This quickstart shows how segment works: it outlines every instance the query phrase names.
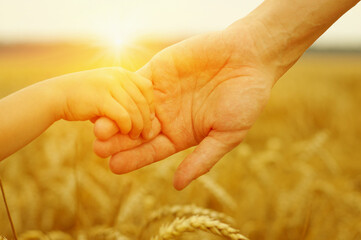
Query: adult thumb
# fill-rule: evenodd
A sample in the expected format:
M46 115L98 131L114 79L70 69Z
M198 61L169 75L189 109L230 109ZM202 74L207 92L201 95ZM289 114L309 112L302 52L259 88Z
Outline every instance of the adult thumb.
M174 186L177 190L181 190L191 183L194 180L200 176L208 172L222 157L236 146L243 140L245 136L247 131L225 132L219 132L212 130L207 137L203 139L193 152L184 159L177 169L174 178Z

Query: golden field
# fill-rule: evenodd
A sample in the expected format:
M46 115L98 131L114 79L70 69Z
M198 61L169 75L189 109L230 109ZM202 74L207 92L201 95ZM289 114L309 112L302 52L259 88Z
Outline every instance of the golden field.
M245 141L230 153L207 175L202 177L180 193L172 188L173 171L188 152L180 153L166 160L129 174L118 176L111 173L107 167L107 160L98 158L92 151L93 136L91 123L61 121L55 124L40 137L19 152L0 163L0 176L2 180L16 231L19 239L55 239L104 240L113 239L220 239L224 238L241 239L239 233L252 240L334 239L351 240L361 239L361 118L360 110L361 96L361 55L331 54L307 54L276 84L267 107L248 135ZM170 43L161 44L156 41L139 42L139 47L125 49L121 58L115 59L100 47L64 44L44 45L0 45L0 98L32 83L61 74L104 66L120 65L134 71L145 63L158 51ZM13 238L4 203L0 202L0 234L9 239Z

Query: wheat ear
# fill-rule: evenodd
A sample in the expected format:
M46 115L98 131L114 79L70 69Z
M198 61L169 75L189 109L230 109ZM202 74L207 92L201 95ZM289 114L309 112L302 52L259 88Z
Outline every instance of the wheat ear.
M173 222L168 225L161 227L158 234L150 239L153 240L165 240L172 239L180 235L184 232L192 232L198 230L200 230L208 232L234 240L246 240L248 239L241 234L240 235L240 231L231 227L227 224L211 218L207 216L192 216L188 218L176 218Z
M47 235L40 231L34 230L30 230L20 235L19 240L50 240L50 239Z
M173 206L166 206L159 209L151 213L149 219L148 218L148 223L159 220L160 219L168 216L181 217L189 216L193 215L204 216L208 216L211 218L227 222L228 223L234 223L234 219L227 215L223 213L208 209L196 206L197 205L175 205Z
M88 232L88 239L91 240L128 240L129 238L123 235L115 229L113 228L102 227L100 226L92 229Z

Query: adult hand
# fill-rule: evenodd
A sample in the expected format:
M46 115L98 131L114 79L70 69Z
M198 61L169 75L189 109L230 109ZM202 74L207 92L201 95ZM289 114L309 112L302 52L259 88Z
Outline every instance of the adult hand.
M182 189L194 179L208 171L222 156L242 141L266 102L274 82L290 68L311 44L341 16L360 1L358 0L343 0L341 5L338 0L296 0L291 3L286 0L265 0L259 7L224 31L198 36L169 47L155 56L139 73L153 82L155 93L156 116L161 124L161 128L154 123L154 130L160 130L158 135L151 141L138 140L132 141L121 135L117 135L103 142L97 140L94 145L94 149L99 155L106 156L113 155L109 162L113 172L118 173L128 172L162 159L184 149L198 145L194 152L187 157L178 168L175 175L174 184L177 189ZM95 126L95 132L99 139L105 139L113 132L108 129L115 129L114 124L105 119L99 119Z
M193 146L199 145L179 166L175 174L174 185L176 189L182 189L196 178L209 171L217 161L241 142L266 103L277 75L269 68L263 53L258 51L254 44L254 38L246 26L237 26L237 31L231 28L218 32L197 36L186 40L165 49L152 58L148 64L137 72L144 77L150 79L153 83L155 99L156 117L160 124L154 122L155 138L149 141L140 139L132 140L122 134L117 134L106 141L104 135L104 129L111 129L106 119L99 119L95 126L95 132L99 139L94 144L94 152L103 157L112 156L110 160L110 169L117 174L126 173L163 159L175 153Z

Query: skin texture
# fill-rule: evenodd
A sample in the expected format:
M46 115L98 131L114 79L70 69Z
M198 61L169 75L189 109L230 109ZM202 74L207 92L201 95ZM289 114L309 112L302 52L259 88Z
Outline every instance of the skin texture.
M76 121L95 120L100 117L105 117L112 120L116 124L111 128L119 130L124 134L129 134L133 138L138 138L141 132L144 138L148 138L152 126L151 119L152 112L154 112L153 89L150 81L135 74L120 68L104 68L94 70L86 71L65 75L37 83L12 94L0 100L0 160L4 159L30 142L38 136L56 121L62 119L70 121Z
M356 4L359 0L344 0L341 5L339 0L296 0L291 2L287 0L267 0L246 17L236 22L224 31L198 36L169 47L158 54L145 66L137 72L154 83L155 96L156 118L153 123L152 141L146 141L141 139L131 140L117 132L113 122L103 118L94 123L98 133L102 132L102 139L97 139L94 144L94 152L103 157L111 156L110 167L112 171L119 174L129 172L165 158L175 153L193 146L198 146L180 165L175 173L174 184L176 189L182 189L194 179L205 173L225 154L241 142L263 108L270 94L271 87L299 58L309 46L341 16Z

